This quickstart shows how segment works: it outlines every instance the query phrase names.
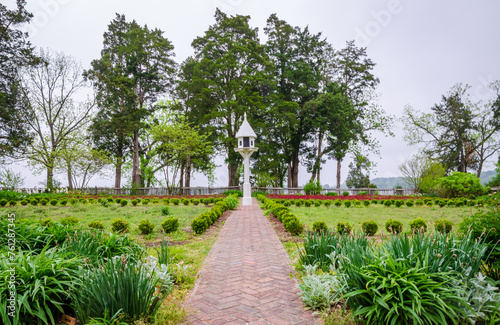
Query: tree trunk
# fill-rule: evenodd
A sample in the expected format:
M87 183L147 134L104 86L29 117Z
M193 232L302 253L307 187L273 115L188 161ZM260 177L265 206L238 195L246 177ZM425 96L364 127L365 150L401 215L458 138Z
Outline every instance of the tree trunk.
M336 179L337 183L336 185L338 190L340 190L341 174L341 160L337 160L337 166Z
M47 167L47 176L46 187L49 189L53 189L53 167Z
M321 159L323 154L322 149L322 142L323 136L321 133L318 138L318 145L317 156L315 162L313 166L312 175L309 182L311 182L315 181L320 182L320 171Z
M139 159L139 136L138 131L134 131L133 137L134 137L133 157L132 176L132 184L138 187L142 186L141 185L141 177Z
M184 164L181 164L180 168L179 169L180 172L179 187L181 189L181 193L184 194L182 191L182 189L184 182Z
M291 178L293 188L298 188L298 183L299 163L300 163L299 159L298 150L294 155L292 162L291 172L292 180Z
M190 185L191 175L191 159L190 155L187 155L186 160L185 176L184 179L185 184L184 186L188 188L192 186Z
M481 159L478 164L478 167L476 175L479 179L481 176L482 168L483 164L483 160Z
M67 170L68 184L68 188L69 190L73 190L72 173L71 169L71 165L68 161L67 166Z
M292 175L291 162L288 162L287 171L287 187L290 188L292 187Z
M236 183L236 175L238 167L239 166L231 165L233 164L228 164L228 186L236 186L240 185Z

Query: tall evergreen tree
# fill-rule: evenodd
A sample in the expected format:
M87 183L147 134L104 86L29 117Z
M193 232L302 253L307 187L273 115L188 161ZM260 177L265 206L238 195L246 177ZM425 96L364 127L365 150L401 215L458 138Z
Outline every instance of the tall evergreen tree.
M203 36L196 38L192 43L195 53L194 57L187 60L183 66L183 73L181 85L182 93L188 96L185 103L188 111L187 122L198 124L206 134L211 134L211 138L217 148L225 154L228 167L228 186L236 185L238 165L242 162L240 155L234 151L236 144L235 136L242 122L244 113L248 111L248 118L251 124L255 126L259 123L257 118L263 114L265 107L262 96L265 91L270 76L269 71L271 66L263 46L259 44L259 40L256 28L251 28L249 24L250 16L229 16L217 9L215 15L215 24L209 27Z
M122 160L127 136L131 136L132 148L132 185L141 186L142 182L140 170L139 151L140 133L144 126L144 119L152 113L154 107L152 103L156 100L158 95L165 93L173 83L175 68L173 46L169 40L164 37L161 30L141 26L135 21L127 22L124 15L118 15L108 26L108 30L104 35L103 48L100 59L92 61L92 69L85 73L93 83L98 93L98 100L101 112L94 124L94 138L102 139L107 146L113 147L117 162L116 171L115 186L119 187L120 183L118 177L121 173ZM108 129L101 133L100 125L106 125ZM111 145L108 141L115 142Z

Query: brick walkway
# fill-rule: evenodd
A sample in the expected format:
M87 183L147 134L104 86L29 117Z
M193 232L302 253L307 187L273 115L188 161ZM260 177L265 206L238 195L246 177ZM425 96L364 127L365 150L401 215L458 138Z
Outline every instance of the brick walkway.
M242 206L230 216L221 230L216 241L201 270L195 287L187 303L189 312L188 324L272 324L276 325L285 324L317 324L309 311L305 311L299 296L296 281L290 277L291 269L288 256L271 225L260 209L254 198L253 206Z

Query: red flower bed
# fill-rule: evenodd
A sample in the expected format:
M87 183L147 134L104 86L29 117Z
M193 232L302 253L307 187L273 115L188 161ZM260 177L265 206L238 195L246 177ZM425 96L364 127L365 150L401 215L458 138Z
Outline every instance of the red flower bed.
M398 199L405 200L412 199L415 197L405 196L400 196L378 195L360 195L338 196L314 195L286 195L270 194L265 197L272 199L284 199L289 200L293 199L298 200L298 199L309 200L338 200L336 199L345 200L355 200L355 199L360 201L378 199L376 200Z
M173 199L171 198L185 199L183 198L189 199L194 198L198 199L214 197L214 198L219 197L224 197L224 195L220 194L214 194L212 195L163 195L159 196L151 195L117 195L119 196L111 195L88 195L84 197L87 198L92 198L94 199L111 197L114 199L118 198L131 200L139 198L140 199L146 199L146 198L151 200L156 198L160 200L164 198Z

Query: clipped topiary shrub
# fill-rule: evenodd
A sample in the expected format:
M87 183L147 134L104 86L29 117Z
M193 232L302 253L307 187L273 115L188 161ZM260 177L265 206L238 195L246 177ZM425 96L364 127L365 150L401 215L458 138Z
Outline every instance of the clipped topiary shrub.
M161 209L161 214L164 216L168 216L170 214L170 210L168 206L163 206Z
M427 231L427 221L422 218L416 218L409 223L412 233L419 232L421 232L422 233Z
M182 200L183 205L187 206L188 205L190 204L190 200L185 198Z
M418 199L415 201L415 205L418 206L422 206L423 205L423 201L420 199Z
M148 205L150 202L150 200L146 198L147 199L143 199L142 201L142 205Z
M143 235L147 235L153 233L155 226L153 223L148 220L141 220L138 226L138 228L141 234Z
M53 220L51 218L47 218L42 220L41 219L40 224L41 226L48 227L53 226L54 224Z
M30 202L31 205L33 206L37 206L38 204L38 200L34 199L33 198Z
M323 204L324 204L325 207L329 207L332 203L332 201L330 200L325 200Z
M191 227L195 234L202 234L209 226L208 222L205 217L199 216L192 220Z
M170 217L165 219L161 226L165 233L170 233L174 232L178 229L179 225L179 223L178 218L174 217Z
M58 203L62 206L66 206L68 202L66 199L63 199Z
M46 199L41 199L39 203L43 206L46 206L48 202L48 200Z
M60 223L64 226L69 226L71 227L75 225L79 222L77 218L75 217L66 217L62 219L61 218Z
M351 205L351 201L349 200L344 200L343 203L346 208L349 208Z
M171 201L167 198L164 198L161 200L164 205L168 205L170 202Z
M400 199L399 199L395 201L395 206L399 208L400 207L404 205L404 201Z
M24 206L28 205L29 203L29 201L25 199L24 198L21 202L21 205Z
M338 199L334 201L334 205L337 207L341 207L342 205L342 201L339 199Z
M439 220L436 220L434 223L435 230L443 234L447 234L451 232L453 227L453 223L451 221L443 219Z
M196 206L199 205L200 202L199 199L193 198L192 197L191 202L192 204Z
M355 198L352 202L354 206L360 206L361 205L361 201L360 201L356 199Z
M371 203L370 200L364 200L363 203L364 206L368 207L370 204Z
M298 235L303 232L304 228L304 227L300 222L297 217L294 216L294 218L292 218L284 222L283 224L285 228L286 229L293 235Z
M131 202L131 204L134 206L138 206L136 205L140 202L136 199L133 199Z
M312 200L306 200L305 199L304 204L306 207L311 207L312 203L313 203Z
M342 196L349 196L350 193L347 191L343 191L342 194Z
M405 201L406 206L408 207L412 207L414 205L414 201L411 199L409 199Z
M155 197L155 199L154 197L151 201L152 204L158 204L159 203L159 199Z
M17 201L13 200L12 200L8 202L8 205L13 207L17 205Z
M314 202L314 206L318 207L322 205L322 201L320 200L315 200Z
M389 207L392 205L392 201L390 200L384 200L384 206Z
M313 223L312 228L314 232L324 232L328 231L328 228L325 222L323 221L317 221Z
M386 222L385 227L385 228L389 233L393 234L397 234L396 235L402 232L403 228L403 224L400 221L396 220L390 219Z
M372 236L375 235L378 230L378 226L376 222L371 220L367 220L362 223L362 229L364 233L368 236Z
M128 232L128 228L129 226L128 222L123 219L119 218L115 219L114 219L111 224L112 231L117 233L120 232Z
M91 228L99 230L101 230L105 228L103 222L101 221L92 221L88 223L88 227Z
M58 200L54 199L53 199L49 201L50 205L55 206L58 204Z
M181 201L180 200L179 198L172 198L171 200L171 204L172 203L177 206L178 205L179 205Z
M341 222L337 223L337 232L341 234L347 234L351 233L352 229L352 227L349 223L345 222Z
M120 200L120 204L122 207L126 207L124 206L128 205L128 200L124 199L122 199Z
M376 199L372 199L371 202L371 204L377 204L380 202Z
M304 200L302 199L300 199L296 201L295 204L298 208L299 207L303 205L304 204Z

